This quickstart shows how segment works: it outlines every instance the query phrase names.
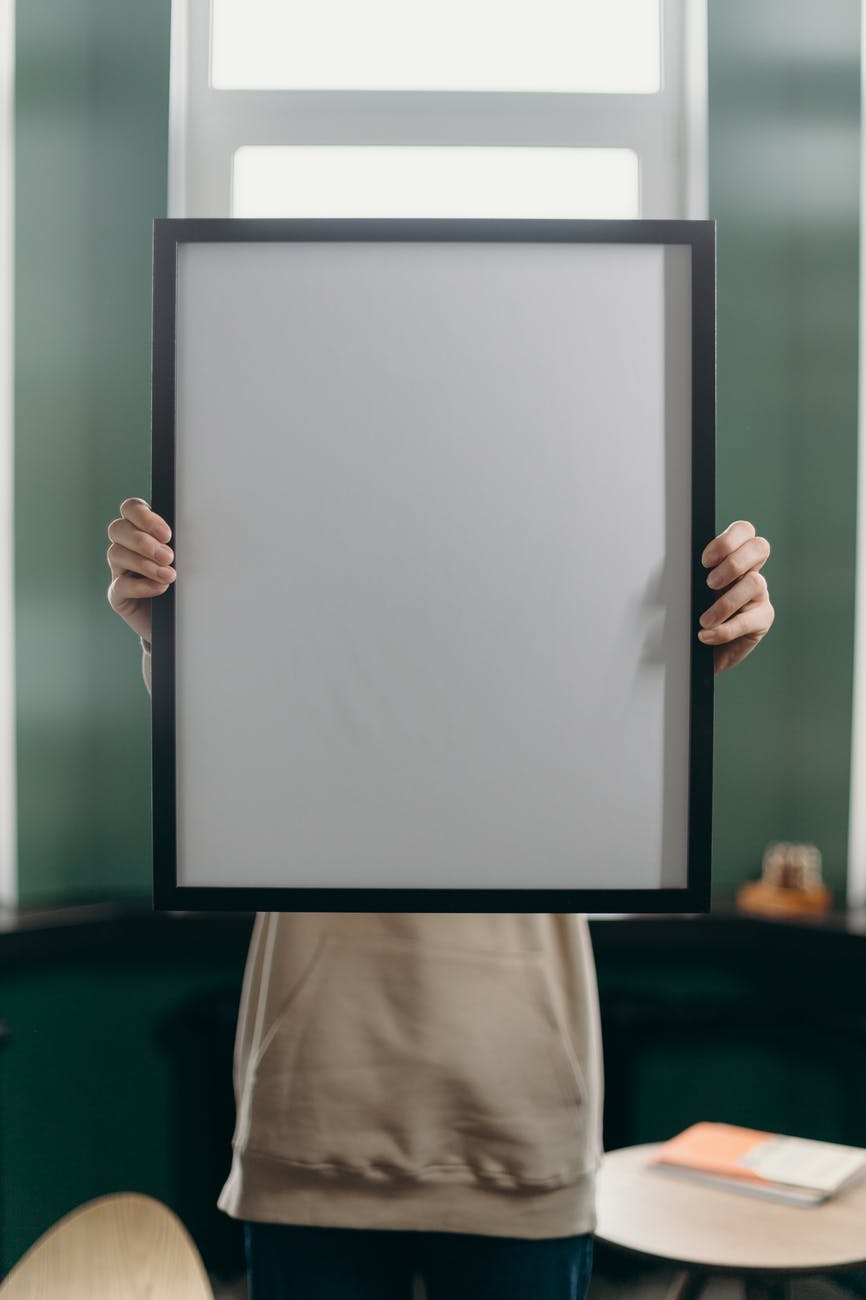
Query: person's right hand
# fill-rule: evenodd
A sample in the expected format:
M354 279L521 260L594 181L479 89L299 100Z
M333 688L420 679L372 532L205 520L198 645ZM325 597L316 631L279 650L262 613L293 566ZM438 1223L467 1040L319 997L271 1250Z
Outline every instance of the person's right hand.
M171 538L171 530L167 523L140 498L124 500L120 507L120 517L111 521L107 529L111 544L107 552L107 560L113 578L107 592L110 605L139 636L149 643L151 638L151 599L165 592L175 580L176 574L173 565L174 553L167 544Z

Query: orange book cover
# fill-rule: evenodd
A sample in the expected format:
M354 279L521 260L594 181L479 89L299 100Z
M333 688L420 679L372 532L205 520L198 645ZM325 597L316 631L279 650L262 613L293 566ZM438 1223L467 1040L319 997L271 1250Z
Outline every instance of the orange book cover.
M703 1122L692 1126L661 1147L649 1162L661 1172L799 1204L816 1204L866 1177L866 1149L808 1139L795 1138L718 1123Z
M650 1163L663 1163L763 1184L768 1181L743 1164L743 1160L759 1145L769 1140L773 1134L717 1123L703 1122L694 1125L664 1144Z

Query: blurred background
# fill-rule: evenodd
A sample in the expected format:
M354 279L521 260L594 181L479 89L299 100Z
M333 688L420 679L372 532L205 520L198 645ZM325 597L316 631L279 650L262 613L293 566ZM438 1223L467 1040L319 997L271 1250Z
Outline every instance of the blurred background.
M105 528L124 496L149 494L151 220L162 215L435 215L711 217L718 222L718 522L749 518L775 547L767 572L778 621L765 646L717 688L713 915L699 919L598 919L593 924L605 1016L609 1145L658 1139L704 1117L866 1145L866 996L862 988L866 880L866 721L855 728L856 701L866 699L866 636L855 655L861 189L861 11L855 0L552 0L409 6L243 0L147 0L8 0L1 19L0 266L0 878L5 906L0 940L0 1266L6 1269L51 1222L87 1197L127 1187L159 1196L183 1214L213 1271L230 1278L240 1261L238 1237L211 1205L228 1163L230 1039L250 920L150 916L148 713L135 638L106 605ZM765 846L780 839L818 845L834 910L804 922L748 919L734 909L737 887L758 877Z

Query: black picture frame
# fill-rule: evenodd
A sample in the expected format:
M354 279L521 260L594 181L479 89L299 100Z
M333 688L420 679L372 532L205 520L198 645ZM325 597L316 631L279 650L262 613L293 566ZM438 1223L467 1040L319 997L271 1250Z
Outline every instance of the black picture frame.
M715 223L708 221L614 220L429 220L159 219L154 226L152 426L152 507L175 528L175 322L178 249L188 243L282 241L586 242L686 246L691 249L692 403L692 535L691 626L707 604L706 573L701 564L701 551L715 532L716 332ZM157 910L498 912L699 913L710 907L714 679L713 650L692 637L689 760L688 859L685 888L623 889L490 889L186 886L178 885L175 726L175 589L153 602L152 717L153 903ZM172 540L182 573L183 537Z

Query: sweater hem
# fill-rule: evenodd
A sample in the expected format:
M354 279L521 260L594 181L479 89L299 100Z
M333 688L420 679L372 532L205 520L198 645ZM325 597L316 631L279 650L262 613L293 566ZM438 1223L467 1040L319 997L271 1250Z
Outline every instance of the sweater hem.
M353 1175L327 1176L247 1151L235 1153L232 1169L219 1200L219 1208L232 1217L249 1221L311 1226L408 1231L435 1231L532 1239L563 1237L592 1232L595 1227L595 1170L588 1171L565 1186L549 1190L496 1187L476 1181L402 1179L373 1184Z

